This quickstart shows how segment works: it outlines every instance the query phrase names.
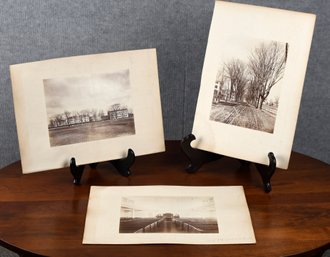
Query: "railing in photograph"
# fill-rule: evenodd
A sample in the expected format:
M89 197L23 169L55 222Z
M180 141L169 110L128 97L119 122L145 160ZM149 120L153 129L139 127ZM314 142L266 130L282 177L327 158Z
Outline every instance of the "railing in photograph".
M184 231L190 233L203 233L203 230L200 229L186 222L178 220L175 220L175 224L177 228L178 227L181 231Z
M135 232L136 233L154 232L157 230L158 230L160 223L164 221L164 218L163 218L161 219L160 219L140 229Z
M121 219L120 224L120 229L119 227L120 233L135 233L146 227L151 224L152 224L160 219L154 218L135 218L133 219Z
M191 232L204 233L218 233L218 228L217 221L212 219L200 219L196 218L198 219L176 219L175 222L177 228L183 231Z

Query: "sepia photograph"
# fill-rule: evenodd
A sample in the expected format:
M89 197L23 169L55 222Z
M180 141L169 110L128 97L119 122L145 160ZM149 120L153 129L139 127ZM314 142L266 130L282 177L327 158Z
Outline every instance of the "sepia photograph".
M210 120L270 133L273 133L276 120L277 109L280 101L281 81L284 75L285 67L289 48L288 44L274 41L256 40L245 38L240 40L232 40L228 46L227 51L222 56L214 85L214 91L210 116Z
M157 244L161 243L196 244L254 244L256 241L243 186L216 186L212 187L180 186L91 186L84 229L83 244Z
M100 74L94 74L89 76L79 77L65 78L45 79L43 80L48 120L48 126L50 146L57 146L111 138L118 137L127 136L135 134L134 119L133 111L130 100L131 96L129 70L125 70L116 73Z
M216 212L216 210L213 197L158 197L147 196L143 197L122 197L119 233L219 233Z
M75 158L77 166L82 165L126 158L129 148L133 151L135 156L151 154L165 151L164 133L161 106L156 49L135 50L57 58L26 63L16 64L10 66L15 112L22 170L24 174L69 167L71 158Z
M287 169L289 164L300 105L304 82L312 40L316 16L313 14L253 5L216 0L215 3L206 50L192 130L196 140L192 141L192 147L202 150L234 158L268 166L270 161L268 155L272 152L276 160L276 168Z

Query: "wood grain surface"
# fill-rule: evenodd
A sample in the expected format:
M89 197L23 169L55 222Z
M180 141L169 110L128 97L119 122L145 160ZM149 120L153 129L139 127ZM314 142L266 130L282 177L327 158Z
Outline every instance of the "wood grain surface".
M271 181L273 190L269 193L264 192L260 176L254 165L242 166L237 160L226 157L205 165L194 174L187 173L184 168L187 162L180 148L178 141L166 141L166 152L152 155L138 157L131 169L132 175L128 177L120 176L109 162L101 163L95 168L86 167L80 185L76 186L71 183L73 179L68 168L41 172L32 174L22 175L20 162L14 163L0 170L0 239L18 247L46 256L146 256L168 257L197 256L228 256L232 257L267 256L320 256L323 250L330 247L330 168L328 164L297 153L292 153L289 170L277 169ZM257 242L253 245L95 245L83 245L82 242L90 185L116 186L161 185L208 186L243 185L250 211Z

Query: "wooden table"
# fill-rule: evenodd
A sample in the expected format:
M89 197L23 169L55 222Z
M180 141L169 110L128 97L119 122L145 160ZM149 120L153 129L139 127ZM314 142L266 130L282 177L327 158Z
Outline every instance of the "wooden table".
M253 165L243 168L237 160L226 157L205 165L193 175L185 172L186 159L181 150L177 141L166 142L167 149L165 153L137 157L132 169L132 175L128 177L120 176L108 162L102 163L93 169L86 166L80 186L72 185L72 177L68 168L31 174L22 175L20 162L13 163L0 171L0 239L24 249L47 256L155 256L159 257L184 256L228 256L232 257L265 256L317 256L325 249L330 247L330 170L329 165L298 153L292 153L289 170L277 170L272 178L273 190L269 193L264 192L260 176ZM117 186L146 185L222 186L227 185L243 185L251 215L257 241L256 245L89 245L82 245L82 240L89 193L91 185Z

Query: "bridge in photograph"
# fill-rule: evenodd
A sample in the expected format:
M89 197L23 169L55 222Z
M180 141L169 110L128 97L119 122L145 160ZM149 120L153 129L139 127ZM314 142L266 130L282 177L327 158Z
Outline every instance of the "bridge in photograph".
M217 221L214 219L202 218L181 218L170 213L166 213L155 218L122 218L120 222L120 226L119 231L121 233L218 233L219 229L218 228Z

